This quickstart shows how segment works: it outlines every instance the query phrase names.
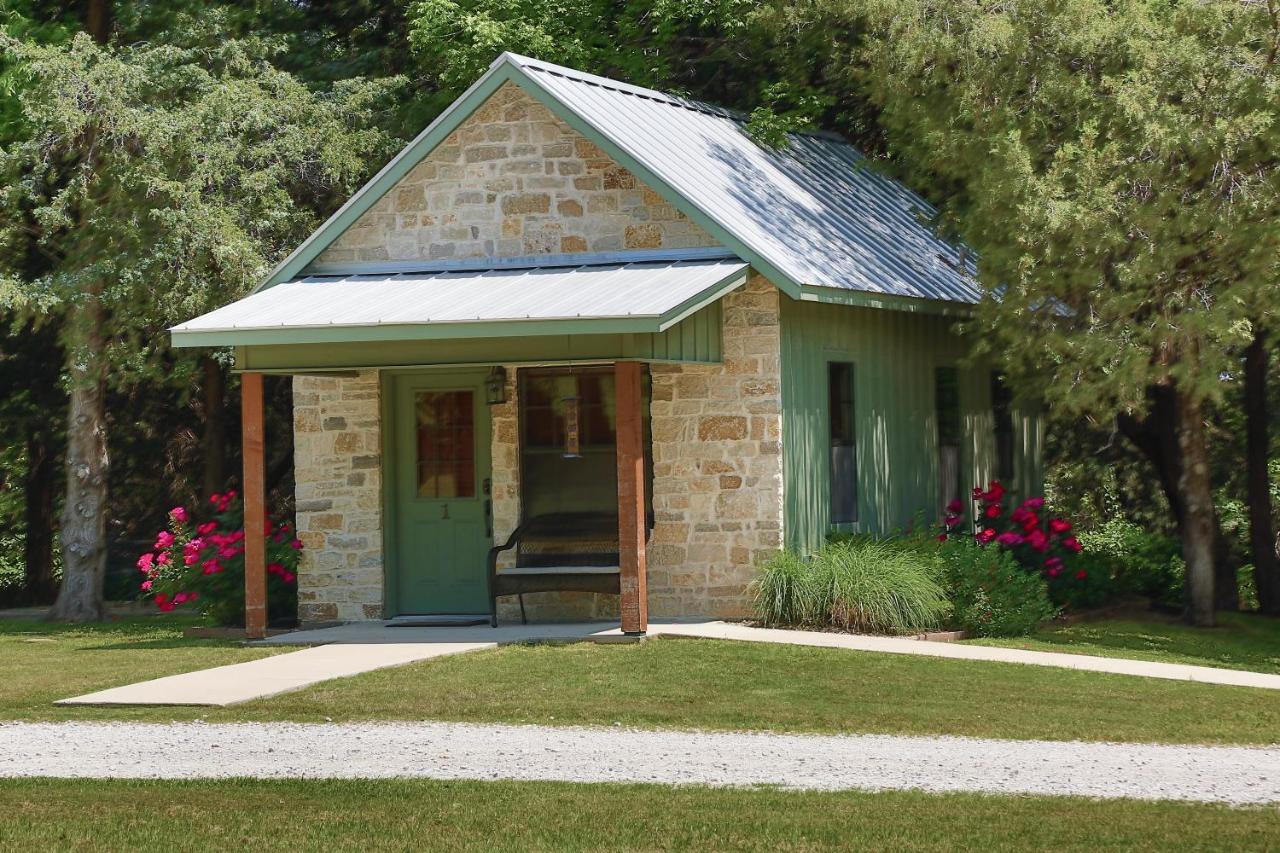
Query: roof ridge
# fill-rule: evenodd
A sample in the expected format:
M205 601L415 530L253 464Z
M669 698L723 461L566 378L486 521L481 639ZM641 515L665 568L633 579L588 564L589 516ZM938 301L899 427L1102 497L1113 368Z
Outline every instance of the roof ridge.
M750 115L742 111L703 101L640 86L507 51L500 55L494 62L510 61L522 69L551 74L619 93L665 103L669 105L746 124L750 122ZM848 146L859 151L852 142L836 131L820 129L787 131L785 135L816 138Z

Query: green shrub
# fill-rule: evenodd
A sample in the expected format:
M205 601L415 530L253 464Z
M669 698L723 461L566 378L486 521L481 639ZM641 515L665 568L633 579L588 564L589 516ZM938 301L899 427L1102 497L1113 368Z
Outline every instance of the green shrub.
M1057 611L1050 601L1046 584L1038 574L1026 571L1008 550L984 547L971 540L958 538L947 541L939 551L953 607L952 619L956 627L979 636L1015 636L1032 633L1039 623L1054 616Z
M1080 557L1090 572L1110 577L1115 595L1140 595L1160 604L1176 608L1182 608L1185 570L1180 544L1176 538L1152 532L1125 519L1113 518L1091 532L1083 533L1079 537L1084 549Z
M752 586L757 616L765 624L836 628L851 632L908 633L932 629L941 625L950 609L945 592L936 578L936 561L922 552L887 541L865 537L852 537L827 544L807 559L782 551L765 564Z

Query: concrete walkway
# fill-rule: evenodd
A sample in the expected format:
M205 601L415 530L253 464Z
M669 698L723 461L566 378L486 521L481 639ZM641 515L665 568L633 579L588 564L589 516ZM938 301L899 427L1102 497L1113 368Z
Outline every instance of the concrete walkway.
M932 792L973 791L1006 794L1071 795L1261 804L1280 802L1280 748L1179 746L870 735L800 735L748 732L643 731L633 729L416 723L296 724L279 723L193 724L81 723L0 723L0 776L96 778L395 778L548 780L593 783L636 782L727 786L778 785L790 788L834 790L918 789Z
M311 646L306 649L249 662L152 680L62 700L59 705L229 705L299 689L319 682L412 662L512 643L571 641L618 641L623 639L617 626L603 623L446 627L388 627L382 623L357 623L325 629L290 633L259 641L262 646ZM1280 675L1169 663L914 640L900 638L757 628L735 622L651 622L649 636L705 638L812 646L859 651L1036 665L1126 675L1280 690Z

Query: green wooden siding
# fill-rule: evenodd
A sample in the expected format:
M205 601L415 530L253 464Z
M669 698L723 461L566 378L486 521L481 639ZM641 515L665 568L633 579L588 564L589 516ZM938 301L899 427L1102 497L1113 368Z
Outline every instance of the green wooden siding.
M483 365L499 363L543 363L629 359L713 363L722 360L721 306L718 300L663 332L635 334L558 335L404 341L369 341L333 344L252 345L237 348L237 368L243 370L282 371L426 366L433 365Z
M966 343L952 331L955 319L936 315L782 299L782 376L786 543L800 551L817 547L831 528L827 382L827 363L837 361L855 363L855 405L858 482L858 522L841 528L864 532L889 533L909 525L919 513L932 524L938 517L938 454L934 378L937 366L956 366L959 370L962 423L961 487L965 495L975 483L985 483L994 476L995 452L989 367L965 365ZM1043 428L1037 414L1015 407L1014 420L1016 490L1027 495L1041 490L1040 454Z

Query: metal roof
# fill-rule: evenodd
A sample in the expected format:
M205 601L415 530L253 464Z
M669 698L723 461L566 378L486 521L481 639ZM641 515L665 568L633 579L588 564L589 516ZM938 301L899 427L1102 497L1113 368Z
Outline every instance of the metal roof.
M335 276L311 275L261 291L170 329L174 346L219 346L278 343L316 343L373 340L435 339L604 332L627 333L661 332L744 283L748 265L740 259L639 262L563 267L503 268Z
M849 143L827 135L789 134L790 145L774 151L748 137L743 116L717 108L513 54L504 54L493 66L506 62L519 68L529 80L725 231L728 245L769 273L768 266L795 284L924 299L974 303L982 296L972 259L936 235L924 221L936 212L927 202L901 184L869 168L866 159Z

